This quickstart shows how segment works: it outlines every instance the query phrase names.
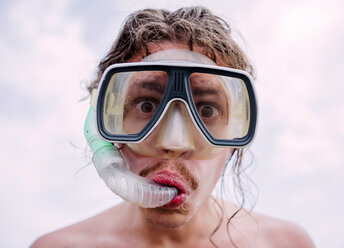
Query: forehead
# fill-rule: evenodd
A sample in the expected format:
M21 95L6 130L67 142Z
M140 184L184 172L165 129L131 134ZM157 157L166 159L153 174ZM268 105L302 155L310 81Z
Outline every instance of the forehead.
M166 42L156 43L151 43L148 47L149 56L163 50L179 49L182 50L190 51L189 47L186 43L180 42L176 42L164 41ZM195 45L193 45L193 49L192 51L205 56L210 61L204 62L200 61L199 63L210 64L215 64L207 54L205 53L205 49L199 46ZM128 61L125 62L139 62L146 58L147 56L146 50L142 50L132 56ZM190 61L191 60L187 58L175 57L173 58L173 54L172 57L170 55L169 59L182 59L188 60ZM217 64L220 65L222 64Z

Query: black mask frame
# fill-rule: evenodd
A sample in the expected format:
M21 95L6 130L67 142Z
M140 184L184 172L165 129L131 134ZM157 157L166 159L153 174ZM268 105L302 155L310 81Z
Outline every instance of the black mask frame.
M209 143L214 146L227 147L244 147L251 143L255 135L257 122L257 102L254 90L252 77L245 71L220 66L188 63L169 63L147 62L138 62L134 63L125 63L112 65L107 68L102 77L99 87L97 103L97 123L99 134L107 141L115 143L137 143L143 141L153 130L162 115L167 104L173 100L178 99L186 102L188 107L191 111L192 116L198 128ZM112 134L106 131L104 124L103 110L106 90L114 73L127 72L133 71L165 71L168 75L168 80L164 95L160 104L152 118L144 128L136 134ZM201 119L192 98L190 86L189 77L193 73L207 73L236 78L241 79L244 83L248 93L250 110L249 115L250 121L247 134L243 138L225 139L218 139L213 137L204 124Z

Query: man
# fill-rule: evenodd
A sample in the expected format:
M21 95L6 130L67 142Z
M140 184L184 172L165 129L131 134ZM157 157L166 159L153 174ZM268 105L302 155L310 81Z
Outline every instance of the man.
M294 224L254 213L248 213L232 203L219 201L210 195L230 159L236 158L235 165L240 172L242 149L252 141L256 123L256 105L252 83L253 69L245 55L231 38L229 26L204 7L181 8L174 12L148 9L136 12L129 16L118 38L107 55L99 65L98 78L88 87L93 93L93 102L85 129L86 136L94 155L93 161L100 175L110 189L127 201L94 217L44 236L37 240L31 247L313 247L312 242L304 231ZM96 118L98 131L92 129Z

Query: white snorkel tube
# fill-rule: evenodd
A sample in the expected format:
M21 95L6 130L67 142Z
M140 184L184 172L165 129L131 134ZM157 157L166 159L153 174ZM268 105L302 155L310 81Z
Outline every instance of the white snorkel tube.
M123 199L144 208L153 208L162 206L168 203L178 194L178 190L173 187L168 187L160 185L151 180L137 175L130 171L126 166L124 160L116 147L110 143L102 139L99 135L96 126L96 112L92 99L91 104L84 126L84 133L87 141L93 153L93 163L99 175L104 181L107 186L112 191Z

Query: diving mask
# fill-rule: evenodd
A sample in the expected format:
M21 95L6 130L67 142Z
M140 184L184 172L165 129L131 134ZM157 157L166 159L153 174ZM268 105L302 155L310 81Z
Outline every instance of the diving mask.
M104 73L100 87L97 105L97 122L100 135L109 142L132 143L141 142L150 134L163 118L170 104L175 101L180 101L184 103L194 124L207 141L214 146L222 146L243 147L251 142L255 133L257 109L251 78L247 72L213 65L195 64L187 61L173 60L167 60L166 52L170 54L171 50L163 50L147 57L154 56L156 61L159 55L166 61L117 64L110 66ZM205 56L191 51L175 49L172 53L181 53L192 58Z

